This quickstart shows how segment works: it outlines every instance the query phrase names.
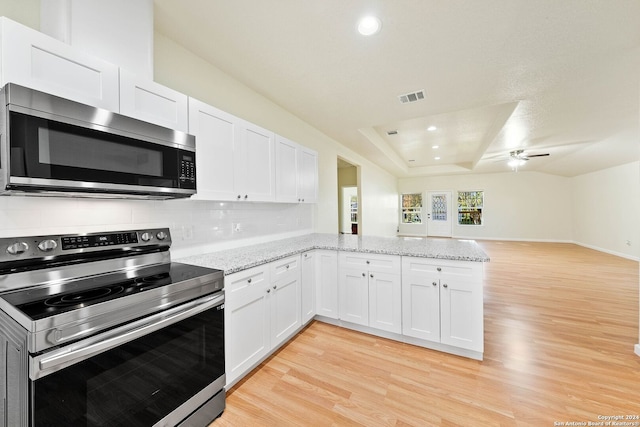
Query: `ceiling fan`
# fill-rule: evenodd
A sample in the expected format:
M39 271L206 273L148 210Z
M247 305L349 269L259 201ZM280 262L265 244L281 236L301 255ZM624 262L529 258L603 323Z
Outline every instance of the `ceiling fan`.
M517 172L518 167L523 165L531 158L538 157L542 157L549 156L549 153L535 154L527 154L523 149L520 149L509 152L510 158L508 165Z

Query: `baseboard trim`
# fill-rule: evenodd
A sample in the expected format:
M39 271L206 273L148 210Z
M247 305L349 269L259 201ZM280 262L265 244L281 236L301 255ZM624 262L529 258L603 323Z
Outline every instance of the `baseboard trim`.
M574 242L574 244L590 249L605 253L634 261L640 261L640 257L627 254L619 252L606 249L591 245L578 242Z

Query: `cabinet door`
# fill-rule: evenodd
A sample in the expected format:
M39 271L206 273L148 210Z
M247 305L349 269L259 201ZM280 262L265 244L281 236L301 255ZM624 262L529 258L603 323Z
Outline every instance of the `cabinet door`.
M316 314L334 319L339 319L338 276L338 257L336 251L316 250L316 256Z
M298 202L298 157L299 145L278 135L276 138L276 200L280 202Z
M368 295L369 289L367 271L360 269L352 269L340 267L339 272L338 284L339 290L339 307L340 319L346 321L367 326L369 325L369 302Z
M237 199L245 201L275 201L275 137L274 133L246 121L242 121L235 152L235 161L234 178L236 182Z
M318 160L317 153L313 150L304 147L300 147L298 154L298 188L297 192L299 201L306 203L314 203L317 201L318 183Z
M269 300L267 290L269 286L269 274L266 266L261 266L230 275L225 278L226 297L225 302L225 357L227 384L232 383L247 372L256 363L269 352L271 347L270 340L270 319Z
M403 268L402 279L402 332L404 335L436 342L440 342L440 290L439 279L433 275L410 273Z
M120 113L148 122L184 132L188 132L188 99L186 95L152 81L140 77L124 69L120 69Z
M340 260L340 267L362 269L368 272L375 272L395 274L400 274L401 270L401 257L396 255L374 254L351 252L340 252L339 258Z
M192 198L208 200L236 200L237 193L235 188L236 184L234 180L234 149L239 130L238 125L239 119L227 113L217 109L193 98L189 98L189 133L196 135L196 160L197 194Z
M316 277L316 256L315 251L309 251L302 254L301 263L301 320L302 324L305 324L313 318L316 312L315 303Z
M440 281L441 327L441 343L480 352L483 352L483 306L482 283L476 280L465 280L443 274Z
M369 272L369 326L378 329L396 333L402 333L402 303L401 280L400 275L396 274Z
M10 82L89 105L106 109L115 112L119 112L119 97L118 66L78 51L69 45L35 30L5 18L1 18L2 36L1 81L2 85Z
M300 297L300 271L296 270L282 276L279 280L275 281L271 284L270 293L271 329L271 347L275 348L295 333L301 324Z

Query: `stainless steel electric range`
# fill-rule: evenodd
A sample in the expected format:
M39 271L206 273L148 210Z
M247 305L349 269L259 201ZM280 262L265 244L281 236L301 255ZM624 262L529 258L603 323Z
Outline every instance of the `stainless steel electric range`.
M0 426L10 427L19 426L205 426L221 414L225 407L224 342L224 279L222 271L172 262L169 251L172 239L168 228L113 232L7 238L0 239L0 358L4 366L0 371Z

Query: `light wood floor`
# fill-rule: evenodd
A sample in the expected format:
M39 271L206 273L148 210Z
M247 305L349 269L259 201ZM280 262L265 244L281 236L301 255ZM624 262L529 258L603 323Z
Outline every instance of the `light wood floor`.
M640 358L632 352L638 338L638 263L569 244L501 242L479 242L492 259L485 267L485 356L482 362L467 359L367 335L315 321L228 393L226 411L211 427L244 426L553 426L555 422L599 422L599 416L640 415Z

